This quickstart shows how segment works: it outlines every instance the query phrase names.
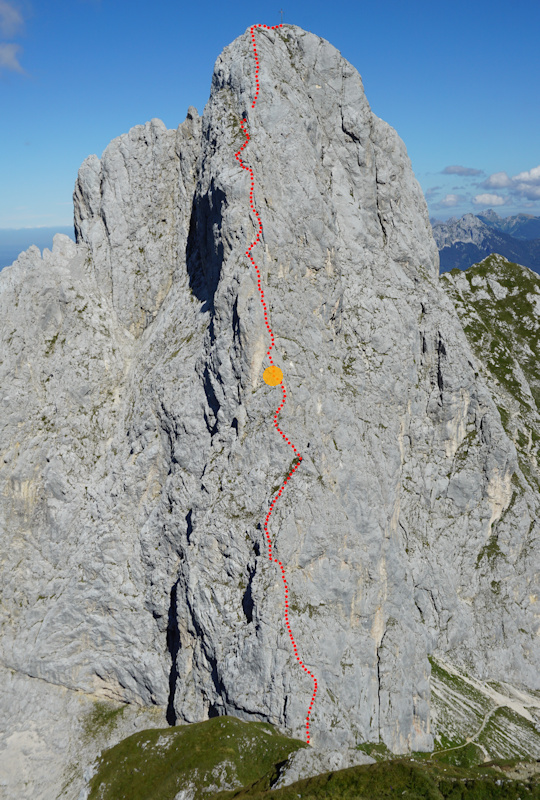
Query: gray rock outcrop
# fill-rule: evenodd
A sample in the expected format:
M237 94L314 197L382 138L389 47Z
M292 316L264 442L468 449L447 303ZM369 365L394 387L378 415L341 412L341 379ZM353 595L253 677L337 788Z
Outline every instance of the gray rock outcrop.
M255 63L248 29L216 61L210 99L201 119L194 108L175 132L156 119L114 140L99 159L90 155L79 171L74 197L77 244L57 235L52 252L31 248L0 274L0 361L3 413L0 425L0 664L19 676L0 748L0 763L9 761L14 720L38 686L163 710L172 725L200 721L218 713L267 722L301 739L314 682L297 665L284 622L284 589L279 570L269 561L262 526L272 498L289 470L293 453L272 425L282 392L262 382L269 343L254 270L244 253L257 234L256 218L249 212L249 177L233 157L245 140L238 122L245 115L251 139L242 156L255 172L254 203L264 223L261 243L252 251L260 269L275 341L274 360L283 370L288 399L279 423L304 458L270 518L274 550L286 568L291 625L300 655L319 683L309 731L317 751L347 750L362 742L383 742L395 753L431 749L429 655L438 653L481 679L512 681L538 691L538 496L526 481L452 304L439 284L437 252L424 199L399 135L370 111L358 72L328 42L291 24L278 31L257 30L261 92L253 110ZM494 540L506 554L502 592L494 593L487 549ZM42 702L35 723L45 732L49 713ZM519 501L510 506L514 475L522 486ZM62 763L42 735L50 759ZM31 770L32 751L20 768Z

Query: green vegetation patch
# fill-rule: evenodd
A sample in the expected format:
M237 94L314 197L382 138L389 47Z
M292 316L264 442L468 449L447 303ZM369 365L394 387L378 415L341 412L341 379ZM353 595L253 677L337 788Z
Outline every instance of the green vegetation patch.
M99 701L94 703L93 710L85 717L83 728L83 739L87 741L103 734L108 735L115 729L118 723L119 719L126 709L126 704L116 707L108 703Z
M209 788L225 785L243 787L257 783L260 788L268 788L277 775L277 765L283 763L291 753L307 745L303 742L278 734L270 724L259 722L244 722L234 717L216 717L204 722L161 729L146 730L130 736L102 754L97 772L91 780L89 800L173 800L182 789L193 787L196 798L213 797L216 791Z
M484 754L481 748L476 745L471 741L463 746L458 747L455 749L450 749L445 752L437 752L433 753L433 759L442 764L449 764L454 766L466 768L481 765L484 761Z
M363 743L357 746L357 749L375 759L378 761L388 759L393 757L393 754L383 742L371 743Z
M46 340L47 347L45 351L45 356L49 356L54 352L55 346L59 336L59 332L57 332L50 340Z
M496 535L491 535L487 543L482 548L477 557L476 566L478 567L485 556L490 564L498 558L504 558L504 555L500 549ZM514 492L512 496L511 503L505 513L507 513L509 509L515 500L516 493Z
M488 383L491 379L495 382L491 387L495 394L503 426L517 448L520 467L533 489L540 487L540 431L537 414L540 409L540 380L537 366L540 355L540 322L537 309L540 298L540 277L531 270L508 261L499 256L492 255L458 275L454 270L443 278L443 285L454 303L471 347L488 372ZM504 290L501 294L494 281Z
M385 800L389 798L404 798L408 800L540 800L540 787L536 779L521 781L506 780L501 772L487 767L460 768L424 761L418 762L409 758L399 758L392 760L327 773L297 782L281 789L267 791L254 786L239 790L220 793L215 797L221 800L264 800L296 800L300 797L304 800Z

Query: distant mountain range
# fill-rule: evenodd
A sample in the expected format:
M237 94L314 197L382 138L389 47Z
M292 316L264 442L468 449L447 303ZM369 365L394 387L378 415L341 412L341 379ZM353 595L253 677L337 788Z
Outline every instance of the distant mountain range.
M69 226L46 227L34 228L10 229L0 229L0 270L12 264L22 252L26 251L31 245L36 245L42 250L46 248L52 249L53 238L56 233L62 233L67 235L74 240L74 226Z
M491 209L482 214L474 215L469 213L458 219L453 217L444 222L431 218L433 233L440 255L440 272L447 272L455 268L466 269L493 253L497 253L511 261L528 267L540 274L540 217L524 214L503 218Z
M512 217L502 218L492 209L490 209L483 214L477 215L479 219L491 228L510 235L517 239L524 240L532 240L540 238L540 217L524 214L519 214Z

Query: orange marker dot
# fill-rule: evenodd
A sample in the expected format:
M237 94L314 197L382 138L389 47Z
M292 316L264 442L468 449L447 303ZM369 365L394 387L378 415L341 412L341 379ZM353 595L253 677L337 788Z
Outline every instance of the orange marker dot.
M283 377L283 373L281 369L274 365L265 369L263 374L263 378L266 383L271 386L276 386L282 383Z

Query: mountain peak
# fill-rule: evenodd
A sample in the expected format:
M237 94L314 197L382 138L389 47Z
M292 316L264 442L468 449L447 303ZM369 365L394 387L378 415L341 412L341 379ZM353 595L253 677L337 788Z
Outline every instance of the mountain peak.
M497 222L501 220L501 217L492 209L487 209L487 210L478 215L481 219L486 220L493 222Z
M156 724L185 725L222 716L265 723L307 742L319 751L355 754L359 745L381 743L393 753L432 750L435 736L452 735L430 678L440 660L478 681L504 681L538 690L538 652L530 593L536 543L537 495L519 461L453 305L439 280L437 251L424 198L399 135L370 111L359 73L328 42L295 26L254 30L257 62L250 29L226 48L216 61L208 103L201 118L193 108L175 131L156 119L131 129L81 165L74 191L76 246L61 239L44 263L35 252L0 274L1 385L5 387L0 445L0 556L2 588L0 655L11 763L20 764L19 721L28 715L43 734L27 773L20 769L13 795L23 798L35 789L56 797L68 755L91 765L102 745L85 739L74 706L91 709L97 697L110 708L142 709ZM269 366L278 367L283 379L272 386L263 379Z

